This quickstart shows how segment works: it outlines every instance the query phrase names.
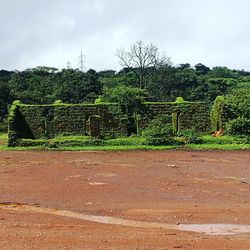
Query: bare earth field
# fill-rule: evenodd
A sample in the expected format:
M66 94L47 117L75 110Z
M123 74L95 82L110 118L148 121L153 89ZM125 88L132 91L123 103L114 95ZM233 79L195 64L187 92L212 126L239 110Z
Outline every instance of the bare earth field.
M123 152L63 152L41 151L17 152L5 151L0 152L0 249L7 249L250 249L250 151L181 151L145 151Z

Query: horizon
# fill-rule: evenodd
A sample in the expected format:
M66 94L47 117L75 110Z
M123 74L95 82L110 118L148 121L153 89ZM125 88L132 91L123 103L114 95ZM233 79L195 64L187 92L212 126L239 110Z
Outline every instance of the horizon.
M69 69L73 70L77 70L81 71L79 67L74 68L70 67L72 68L63 67L65 68L58 68L54 66L48 65L37 65L37 66L21 69L23 70L17 69L10 69L0 68L0 71L16 72L14 71L20 72L29 70L34 69L41 67L52 68L56 69L56 71L60 71ZM90 70L95 70L98 74L98 72L109 71L115 71L115 73L117 73L123 70L125 68L121 67L117 69L109 68L105 68L98 70L94 68L88 68L83 71L83 73L85 73ZM210 70L217 67L227 68L230 70L234 71L239 71L250 72L250 69L249 71L245 69L230 68L223 65L218 65L210 67L210 66L203 64L204 65L210 68ZM190 68L195 69L195 65L200 64L201 63L197 63L193 65L190 64L190 67ZM178 64L174 65L173 64L169 66L176 67L176 68L182 64ZM181 63L184 64L189 64L189 63Z

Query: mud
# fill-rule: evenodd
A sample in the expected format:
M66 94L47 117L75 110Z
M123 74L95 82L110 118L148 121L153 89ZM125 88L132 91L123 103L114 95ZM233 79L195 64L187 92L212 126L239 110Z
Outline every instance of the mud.
M61 210L48 208L44 208L36 206L32 206L21 204L4 203L0 204L0 209L13 211L26 212L32 212L53 215L73 218L97 223L115 225L132 227L145 228L154 229L152 228L171 230L182 231L186 231L199 233L203 233L209 235L230 235L246 233L250 233L250 225L224 224L180 224L176 225L172 224L166 224L155 222L145 222L141 221L129 220L107 216L102 216L88 215L65 210Z
M0 152L0 249L174 249L178 248L187 249L250 249L250 219L248 215L250 210L250 155L249 151L233 152L218 151L196 152L179 151L145 152L46 152Z

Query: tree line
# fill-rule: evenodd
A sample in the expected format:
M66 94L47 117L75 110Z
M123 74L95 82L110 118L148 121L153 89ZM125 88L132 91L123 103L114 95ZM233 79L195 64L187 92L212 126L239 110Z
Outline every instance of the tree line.
M38 67L21 71L14 71L0 70L0 95L1 119L6 118L8 107L14 100L20 100L25 103L32 104L47 104L52 103L56 100L61 100L66 103L73 103L94 102L101 99L108 101L110 96L114 99L114 93L123 92L123 98L126 97L126 91L131 94L131 89L136 91L132 92L142 94L145 101L174 101L177 97L181 96L188 101L202 101L212 104L216 97L220 95L227 95L238 89L249 89L250 76L250 72L242 70L234 70L221 66L210 68L207 66L199 63L192 67L189 63L175 66L171 64L170 59L163 54L159 52L158 48L151 44L147 45L140 41L132 45L129 50L118 50L117 55L121 62L122 69L117 72L114 70L96 71L91 69L86 72L82 72L77 69L65 69L59 70L52 67Z

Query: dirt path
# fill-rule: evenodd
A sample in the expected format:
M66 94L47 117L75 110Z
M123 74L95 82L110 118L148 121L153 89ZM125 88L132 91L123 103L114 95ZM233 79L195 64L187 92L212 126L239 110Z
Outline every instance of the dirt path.
M0 249L7 249L179 249L250 249L250 151L235 152L217 151L197 152L177 151L118 152L0 152Z

